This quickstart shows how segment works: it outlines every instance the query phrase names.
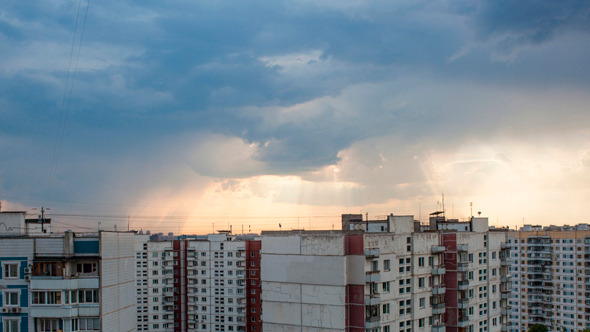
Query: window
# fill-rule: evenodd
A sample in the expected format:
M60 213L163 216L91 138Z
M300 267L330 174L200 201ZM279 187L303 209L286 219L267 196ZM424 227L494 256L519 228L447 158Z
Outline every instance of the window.
M423 297L419 299L419 302L420 308L424 308L425 306L425 298Z
M87 317L89 318L79 318L79 325L80 331L99 331L100 329L100 322L99 318Z
M76 265L77 273L92 273L97 271L97 263L79 263Z
M36 331L41 332L58 332L59 330L59 319L49 318L37 318L35 323L36 327Z
M425 261L424 257L419 257L418 260L418 264L420 267L424 267Z
M89 289L85 290L79 290L78 293L78 302L81 303L99 303L99 293L97 289Z
M386 293L390 292L390 282L383 282L382 287L384 293Z
M418 284L419 288L423 288L425 285L425 279L424 277L420 277L418 280Z
M390 260L384 260L383 265L384 270L386 271L390 271Z
M61 304L61 291L34 291L32 295L32 304Z
M382 305L382 314L389 314L390 312L390 304L388 303Z
M35 262L33 265L33 276L63 276L63 266L61 262Z
M17 306L19 305L18 301L18 297L19 293L17 292L7 292L5 293L4 294L5 299L4 304L6 306Z
M17 319L8 319L4 320L4 331L7 332L17 332L19 331L18 327L19 323L19 320Z
M4 278L11 279L17 278L18 276L18 264L5 264L4 267Z

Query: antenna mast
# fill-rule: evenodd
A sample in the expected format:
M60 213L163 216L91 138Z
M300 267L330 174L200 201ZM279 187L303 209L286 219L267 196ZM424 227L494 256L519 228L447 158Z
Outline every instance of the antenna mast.
M445 213L444 198L444 191L442 194L442 208L443 216L446 217Z

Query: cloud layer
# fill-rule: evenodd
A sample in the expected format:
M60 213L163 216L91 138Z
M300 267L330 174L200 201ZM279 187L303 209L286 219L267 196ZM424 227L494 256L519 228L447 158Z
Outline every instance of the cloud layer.
M523 217L534 223L583 221L583 202L588 199L590 101L589 96L590 5L585 1L487 1L314 1L234 2L136 1L64 2L6 2L0 5L0 149L0 199L23 206L54 205L59 211L167 215L182 214L262 218L281 215L328 215L337 219L338 214L363 210L374 214L413 213L435 209L443 191L454 203L457 217L469 216L468 203L475 200L492 219L509 224L521 223ZM317 226L328 227L334 222L319 219Z

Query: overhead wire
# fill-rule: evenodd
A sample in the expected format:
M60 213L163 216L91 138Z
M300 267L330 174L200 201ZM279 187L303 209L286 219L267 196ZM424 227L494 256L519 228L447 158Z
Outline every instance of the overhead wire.
M84 33L89 9L90 1L88 0L82 26L73 74L71 74L75 47L76 43L76 37L78 33L78 29L82 0L79 0L76 18L69 59L68 68L60 110L60 114L57 133L50 167L49 182L43 198L42 206L44 206L48 196L52 196L52 187L57 171L67 124L73 91L81 50ZM70 81L70 76L72 77Z

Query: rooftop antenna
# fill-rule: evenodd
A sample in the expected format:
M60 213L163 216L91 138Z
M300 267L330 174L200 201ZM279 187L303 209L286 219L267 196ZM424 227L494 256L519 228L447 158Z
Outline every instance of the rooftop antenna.
M128 214L128 221L127 219L128 223L127 221L128 230L126 231L130 232L129 231L130 226L129 228L130 221L130 217Z
M470 202L470 219L474 218L473 217L473 207L472 209L473 205L473 202Z
M442 207L443 217L446 217L445 213L444 198L444 191L442 194Z
M282 226L280 222L279 225L279 229L282 230Z
M41 210L40 222L41 222L42 233L45 233L44 225L45 221L44 213L46 210L50 210L50 208L46 208L42 207Z

